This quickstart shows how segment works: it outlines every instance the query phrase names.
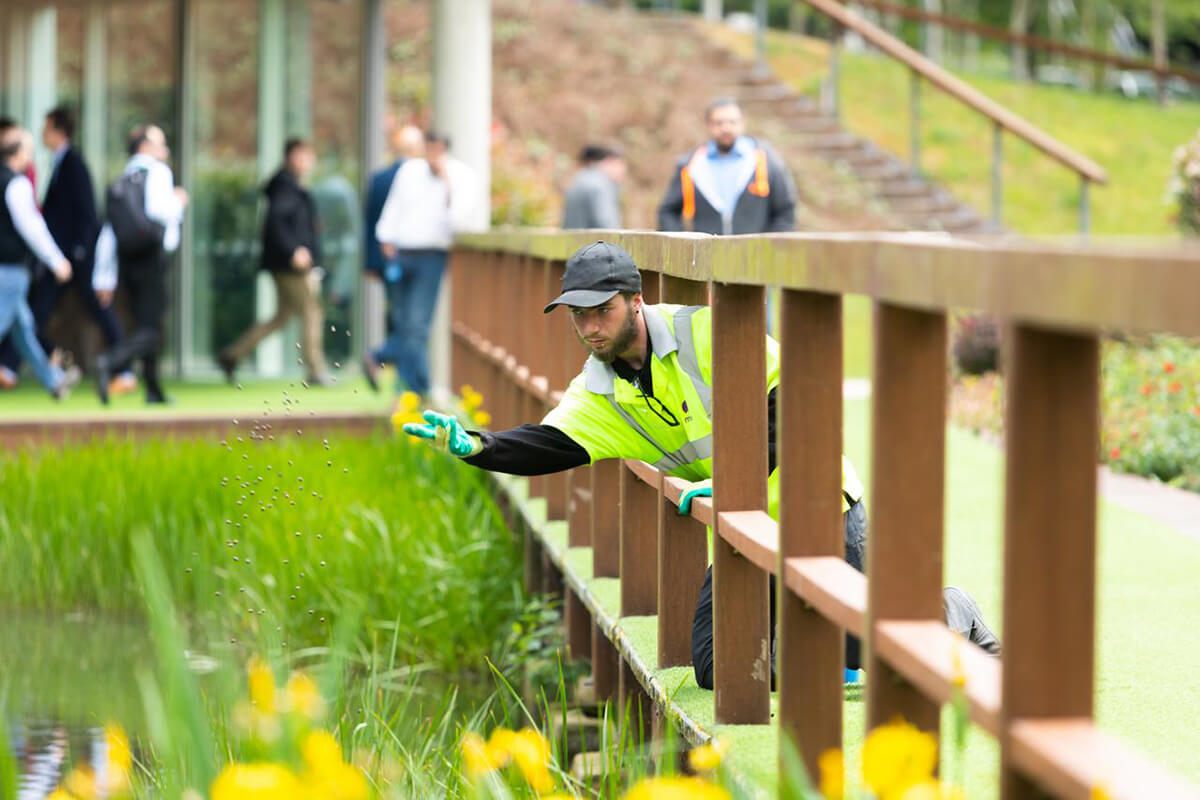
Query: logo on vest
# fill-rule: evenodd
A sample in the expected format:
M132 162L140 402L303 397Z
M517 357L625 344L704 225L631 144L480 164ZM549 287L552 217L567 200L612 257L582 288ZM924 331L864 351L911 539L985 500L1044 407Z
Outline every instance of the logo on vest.
M682 410L685 415L684 422L691 422L692 418L690 414L687 402L683 400L682 405Z

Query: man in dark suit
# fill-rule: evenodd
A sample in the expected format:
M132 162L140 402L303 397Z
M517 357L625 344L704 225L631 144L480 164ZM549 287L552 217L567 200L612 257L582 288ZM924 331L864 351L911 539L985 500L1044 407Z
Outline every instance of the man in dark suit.
M53 163L43 203L42 213L55 243L72 264L72 277L67 284L59 284L48 271L36 278L29 292L29 303L43 350L50 355L56 349L48 334L49 321L60 299L66 291L75 291L91 318L99 325L107 348L111 349L123 337L120 323L112 306L101 306L92 288L92 263L99 224L91 175L80 152L72 143L76 121L66 107L57 107L46 115L42 135L43 143L53 154ZM119 365L110 387L110 393L117 394L135 390L138 382L126 365ZM12 342L7 342L0 356L0 365L16 372L20 359Z

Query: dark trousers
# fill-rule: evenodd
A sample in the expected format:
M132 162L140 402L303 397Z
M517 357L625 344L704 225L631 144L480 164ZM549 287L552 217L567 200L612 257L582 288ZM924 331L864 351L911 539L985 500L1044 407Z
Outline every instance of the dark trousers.
M948 627L995 656L1000 654L1000 644L984 620L978 606L969 594L957 587L943 588L943 610ZM692 654L695 676L699 687L712 690L713 686L713 660L712 571L710 566L702 586L693 623ZM859 571L864 571L866 550L867 520L864 503L860 501L844 513L846 561ZM770 644L772 671L772 689L775 683L776 649L776 591L775 576L770 576ZM862 668L859 638L846 634L845 667L854 670Z
M121 340L123 335L119 319L112 304L107 307L101 306L92 287L92 260L88 259L72 260L72 278L65 284L59 284L49 269L39 269L39 275L32 283L28 297L28 303L34 319L38 339L44 351L49 355L56 347L48 332L49 321L61 298L70 290L77 293L86 311L99 327L106 346L111 348ZM21 363L21 358L10 333L0 346L0 364L16 373ZM114 364L114 372L125 371L127 364Z
M693 622L692 641L692 659L696 679L699 686L706 689L713 689L713 658L712 569L710 565L701 589ZM860 501L843 514L846 561L858 571L863 572L865 561L867 526L867 520L864 503ZM776 643L776 583L773 575L769 577L770 615L770 635L772 662L772 686L774 682ZM846 669L860 669L860 644L858 638L847 634L846 639Z
M395 364L397 377L397 394L404 389L423 395L428 393L430 386L428 348L430 329L447 260L448 252L437 250L401 250L397 256L398 274L393 276L391 269L384 270L391 330L383 345L372 355L378 362Z
M167 254L161 252L140 259L122 259L120 266L120 284L128 294L131 309L135 322L135 330L130 336L103 355L112 369L122 364L130 364L136 359L141 359L147 399L162 399L163 393L159 381L158 362L163 341L164 317L167 307Z

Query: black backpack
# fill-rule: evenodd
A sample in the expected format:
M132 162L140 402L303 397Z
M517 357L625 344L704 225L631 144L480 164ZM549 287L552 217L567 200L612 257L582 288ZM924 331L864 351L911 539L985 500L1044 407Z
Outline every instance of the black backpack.
M117 243L118 257L133 258L149 255L162 247L165 226L149 218L145 211L146 170L140 169L125 173L108 188L106 196L106 214Z

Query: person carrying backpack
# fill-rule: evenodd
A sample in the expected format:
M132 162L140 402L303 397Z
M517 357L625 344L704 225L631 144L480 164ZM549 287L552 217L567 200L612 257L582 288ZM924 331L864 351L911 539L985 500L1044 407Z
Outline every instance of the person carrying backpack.
M183 213L188 203L187 191L174 185L173 173L166 162L170 152L162 129L154 125L140 125L131 131L128 141L129 161L121 177L109 187L106 197L107 221L97 242L93 283L100 304L106 307L111 304L118 279L127 291L136 327L131 336L96 359L96 390L102 402L108 404L108 388L114 366L141 358L147 403L167 403L158 375L158 360L162 345L164 316L167 308L167 257L178 248Z

